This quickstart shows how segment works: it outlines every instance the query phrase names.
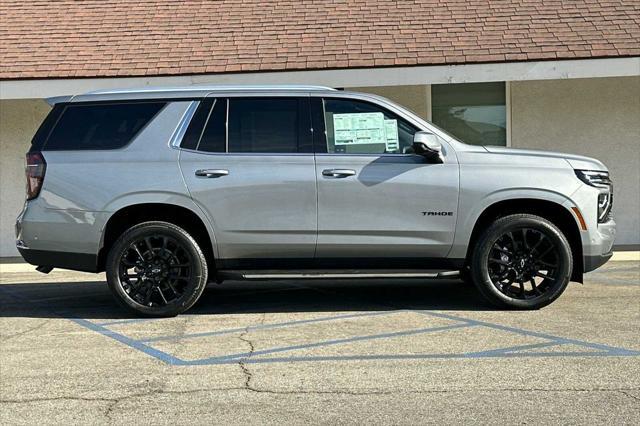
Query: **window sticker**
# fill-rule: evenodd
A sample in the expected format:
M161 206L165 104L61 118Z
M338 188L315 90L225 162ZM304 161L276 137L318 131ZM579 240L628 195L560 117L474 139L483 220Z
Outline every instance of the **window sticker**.
M334 114L333 118L335 141L335 145L372 144L386 144L385 122L383 113L380 112L376 113L356 113Z
M396 119L384 119L384 125L386 140L386 152L394 152L399 150L399 146L398 125Z

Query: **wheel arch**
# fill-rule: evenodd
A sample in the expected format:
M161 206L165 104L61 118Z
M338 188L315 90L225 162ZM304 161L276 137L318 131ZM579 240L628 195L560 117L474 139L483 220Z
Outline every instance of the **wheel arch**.
M101 242L97 262L98 271L104 271L107 254L115 241L127 229L139 223L156 220L165 221L179 226L187 231L197 241L204 253L210 270L215 270L215 241L213 232L207 224L206 219L202 218L196 211L182 205L163 202L146 202L126 205L119 208L106 221L103 229Z
M583 282L583 256L582 243L579 226L572 213L563 205L553 201L535 198L515 198L497 201L486 207L480 214L476 220L470 237L465 258L469 260L476 242L482 232L492 222L497 219L511 214L524 213L536 215L547 219L559 228L566 237L571 247L573 262L572 281Z

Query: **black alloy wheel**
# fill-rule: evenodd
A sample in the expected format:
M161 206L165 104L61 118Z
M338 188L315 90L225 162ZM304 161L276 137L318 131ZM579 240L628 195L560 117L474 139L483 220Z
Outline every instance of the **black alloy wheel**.
M134 240L123 253L120 259L120 282L126 294L135 302L145 306L165 306L181 298L187 290L192 274L191 267L192 259L187 250L173 238L161 233L154 233Z
M519 299L530 299L538 297L553 288L553 284L557 283L561 278L560 273L560 257L559 248L540 230L528 227L522 227L504 234L496 240L491 249L488 260L488 268L491 281L498 290L509 297Z
M206 285L208 272L206 260L202 251L193 237L180 227L166 222L146 222L135 226L124 232L110 250L106 264L107 279L112 293L120 304L140 315L164 317L177 315L187 310L198 300Z
M528 214L516 214L497 219L480 237L474 249L471 261L473 281L483 296L497 306L527 309L536 309L547 305L560 296L569 282L573 265L570 245L561 231L552 223L544 218Z

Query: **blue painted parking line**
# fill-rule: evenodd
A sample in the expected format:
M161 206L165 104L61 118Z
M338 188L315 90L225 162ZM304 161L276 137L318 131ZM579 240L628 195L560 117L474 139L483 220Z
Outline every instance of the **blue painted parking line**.
M124 324L137 323L149 321L155 321L160 320L157 318L130 318L132 319L128 319L114 320L105 322L93 323L100 326L105 326L120 325Z
M394 332L352 337L341 339L335 339L317 342L255 351L208 358L189 362L193 365L215 363L218 361L237 359L245 359L252 357L274 353L322 347L370 340L400 337L448 330L474 326L467 324L454 324L445 326L416 329Z
M542 352L536 353L532 352L497 354L493 356L474 356L469 353L441 353L409 354L378 354L374 355L360 354L353 355L301 356L262 358L232 359L216 360L205 364L200 361L185 361L185 365L203 365L236 364L240 361L244 364L294 363L299 362L327 362L336 361L340 362L359 361L393 361L414 360L418 361L425 360L446 360L455 359L466 360L476 359L530 357L536 358L573 357L581 357L638 356L638 354L634 355L613 355L600 353L572 351L573 352L562 352L552 353Z
M50 309L49 305L27 298L3 286L0 286L0 291L16 300L30 304L45 312L50 313L59 317L73 322L85 328L101 334L117 341L131 348L139 351L155 358L167 364L174 365L185 365L182 360L162 351L158 350L128 337L120 333L112 331L105 327L84 319L74 317L71 313L65 312L56 312Z
M87 320L75 318L70 318L71 321L88 329L99 333L103 335L150 356L170 365L187 365L184 361L172 355L130 338L120 333L116 332Z
M73 312L52 312L49 305L31 300L0 285L0 291L18 300L29 303L43 310L69 320L87 329L91 330L169 365L182 366L210 365L239 363L319 362L326 361L406 360L508 358L515 357L613 357L640 356L640 351L633 350L553 335L439 312L419 310L388 310L388 305L384 311L341 315L271 324L257 325L241 328L214 331L188 335L191 338L230 334L254 330L285 327L295 327L299 325L341 320L347 318L361 318L405 312L452 321L454 323L445 326L422 328L370 335L360 336L265 349L251 352L236 353L193 360L186 360L151 346L155 338L157 341L178 339L182 336L166 336L136 340L123 333L110 330L109 325L119 325L146 319L108 321L97 323L81 318L74 317ZM361 341L409 336L441 331L445 333L451 330L469 327L482 327L544 340L536 343L489 350L458 353L390 354L371 354L304 356L275 357L271 355L300 350L345 344ZM586 351L534 351L538 349L556 347L562 348L563 344L584 347Z
M141 339L138 341L148 343L162 341L169 341L198 338L237 333L240 332L287 327L331 321L347 319L385 315L396 313L402 311L384 311L380 312L370 312L353 314L339 315L312 319L291 321L277 323L253 325L246 327L207 332L178 335L162 336Z
M515 346L482 351L467 353L466 357L472 358L489 357L501 356L505 356L509 354L520 354L520 351L558 346L562 344L556 341L551 341L549 342L544 342L532 344Z
M602 344L588 342L569 338L561 337L539 332L531 331L515 327L498 324L477 320L470 319L447 314L427 311L414 311L420 314L457 321L463 321L472 324L522 335L555 341L562 344L571 344L585 347L591 349L598 349L610 355L629 356L627 355L640 356L640 351L631 350Z

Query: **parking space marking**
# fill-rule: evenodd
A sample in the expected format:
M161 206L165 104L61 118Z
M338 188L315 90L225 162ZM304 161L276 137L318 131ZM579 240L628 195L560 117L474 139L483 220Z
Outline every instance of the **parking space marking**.
M148 321L157 320L157 318L132 318L134 319L130 319L114 320L105 322L95 323L96 325L103 326L121 325L124 324L136 323Z
M201 360L191 361L192 363L205 364L218 361L238 359L245 359L252 357L269 354L290 351L329 346L356 342L361 341L389 338L414 335L474 326L469 324L453 324L445 326L422 328L402 331L361 336L357 336L348 338L327 340L318 342L280 347L235 354L221 356L202 359Z
M337 315L333 316L304 320L289 321L278 323L253 325L246 327L242 327L231 329L207 332L178 335L151 337L152 338L139 339L140 342L151 343L151 342L164 341L179 340L220 335L249 331L264 329L271 329L297 325L309 324L343 319L347 319L371 316L388 315L399 311L383 311L381 312L370 312L354 314Z
M85 319L75 318L67 318L71 321L83 327L96 332L113 339L131 348L139 351L157 359L167 364L174 365L185 365L184 361L166 352L154 348L150 346L130 338L120 333L116 332Z
M614 347L602 344L594 343L568 338L561 337L539 332L522 329L520 328L465 318L452 315L427 311L415 311L417 312L426 315L453 320L463 321L482 326L495 329L514 333L522 335L555 341L561 344L571 344L586 347L592 349L597 349L608 355L629 356L636 356L640 355L640 351L629 350L622 348Z
M134 339L122 332L111 330L110 326L158 320L140 318L95 322L74 316L72 311L53 312L48 304L32 300L1 285L0 291L15 299L28 303L38 308L74 322L78 325L107 337L169 365L186 366L244 363L312 362L331 361L402 360L502 358L519 357L613 357L640 356L640 351L633 350L553 335L459 316L445 313L422 310L390 310L388 306L382 311L335 315L327 317L259 325L250 325L246 327L191 334L188 338L196 338L237 333L270 328L296 327L304 324L337 321L344 319L362 318L394 314L405 312L452 321L449 325L414 329L370 335L359 336L265 349L251 352L235 353L213 357L191 360L182 359L172 354L153 347L150 342L170 340L181 336L161 336L156 338ZM389 354L320 355L279 357L265 356L285 352L345 344L361 341L393 338L435 332L446 332L467 327L481 327L546 340L542 342L488 350L457 353ZM530 351L551 347L560 347L564 345L583 347L589 351L548 352Z

